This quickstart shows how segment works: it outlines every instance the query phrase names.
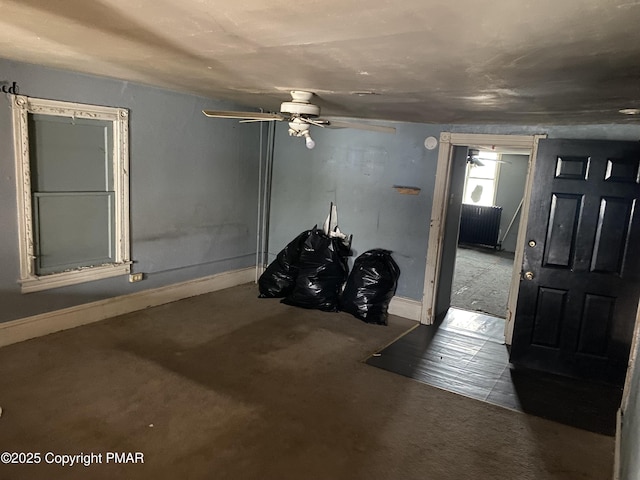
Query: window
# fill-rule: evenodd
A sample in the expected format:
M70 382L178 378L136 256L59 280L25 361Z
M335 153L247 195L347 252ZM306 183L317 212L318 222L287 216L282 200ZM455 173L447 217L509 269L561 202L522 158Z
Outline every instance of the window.
M13 95L13 117L16 160L20 254L20 281L24 293L70 285L129 273L128 120L128 111L124 109L46 100Z
M493 206L495 201L496 187L498 176L498 163L499 159L497 153L480 151L478 154L473 156L473 161L467 163L467 171L463 199L463 203L468 204L484 206Z

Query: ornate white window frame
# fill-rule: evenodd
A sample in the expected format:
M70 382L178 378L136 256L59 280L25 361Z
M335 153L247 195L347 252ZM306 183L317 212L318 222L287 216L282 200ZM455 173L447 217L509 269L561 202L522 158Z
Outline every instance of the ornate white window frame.
M117 276L130 273L129 204L129 144L128 121L129 113L127 109L83 104L35 98L12 94L12 105L16 167L16 182L19 236L20 274L21 293L28 293ZM28 113L75 118L102 120L112 122L113 128L113 158L112 162L115 194L115 262L106 264L79 268L53 274L37 275L35 267L33 220L28 128Z

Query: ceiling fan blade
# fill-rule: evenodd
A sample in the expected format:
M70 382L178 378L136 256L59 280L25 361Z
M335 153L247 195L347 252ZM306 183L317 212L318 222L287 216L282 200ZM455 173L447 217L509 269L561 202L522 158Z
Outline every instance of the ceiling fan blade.
M470 157L472 156L468 157L467 161L472 167L475 166L482 167L486 165L476 157Z
M301 120L306 123L323 128L327 127L330 121L318 119L313 119L306 117L300 117Z
M285 119L283 118L269 118L265 119L244 119L239 121L239 123L251 123L260 122L277 121L281 121Z
M250 112L234 111L203 110L204 115L208 117L247 120L257 120L255 121L272 120L281 121L285 119L282 115L273 113Z
M388 133L395 134L397 129L393 127L376 125L365 123L347 121L331 120L327 120L326 126L330 128L351 128L355 129L372 131L382 133Z

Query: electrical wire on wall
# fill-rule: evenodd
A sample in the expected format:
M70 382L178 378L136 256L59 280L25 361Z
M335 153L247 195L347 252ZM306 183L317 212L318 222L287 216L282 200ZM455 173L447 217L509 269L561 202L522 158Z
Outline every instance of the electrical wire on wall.
M260 256L261 248L261 226L262 204L262 180L263 158L263 152L264 148L263 143L263 131L264 125L260 124L259 143L259 164L258 187L257 223L256 232L256 257L255 264L256 266L255 277L256 284L261 273L261 268L262 268Z
M256 283L264 268L268 263L268 234L271 196L272 174L275 133L275 126L274 122L265 122L267 127L266 146L264 143L264 136L263 131L265 124L260 125L260 158L259 175L258 198L257 232L256 245Z

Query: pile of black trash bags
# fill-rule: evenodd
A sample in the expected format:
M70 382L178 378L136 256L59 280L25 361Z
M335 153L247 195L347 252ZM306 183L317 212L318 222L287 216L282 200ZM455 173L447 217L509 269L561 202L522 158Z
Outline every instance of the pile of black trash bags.
M370 250L362 254L355 260L353 269L349 275L348 258L351 253L349 244L342 239L328 235L321 230L314 228L301 233L282 250L261 276L258 282L261 298L283 298L282 302L289 305L332 312L345 311L368 323L387 325L388 305L396 290L400 270L389 251L381 249Z

